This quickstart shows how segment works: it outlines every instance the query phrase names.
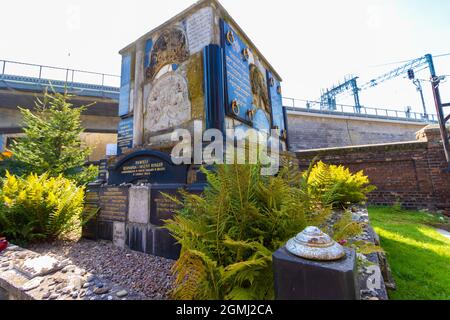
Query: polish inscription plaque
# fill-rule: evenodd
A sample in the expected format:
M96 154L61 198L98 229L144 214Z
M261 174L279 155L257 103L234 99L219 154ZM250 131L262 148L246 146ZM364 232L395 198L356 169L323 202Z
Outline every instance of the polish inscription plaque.
M118 131L118 143L117 145L118 155L120 155L132 149L133 145L133 117L129 117L131 118L121 119L120 121Z
M127 220L128 202L128 187L103 187L100 191L99 201L100 205L100 211L99 218L100 220L109 221L124 222Z
M164 195L168 195L173 198L180 199L180 195L179 190L184 188L184 185L170 185L152 186L151 193L151 208L150 221L152 225L159 226L164 226L164 220L172 219L175 213L175 212L181 208L180 204L169 198Z
M248 110L252 108L252 102L253 100L249 64L248 60L244 55L244 50L248 49L239 37L229 25L223 22L223 33L222 35L224 43L226 77L226 81L228 101L228 113L243 120L249 120L247 114ZM235 102L234 108L233 106L233 102Z
M186 183L187 177L187 167L184 165L174 165L168 155L163 153L151 150L144 150L129 155L117 164L109 173L109 179L108 184L113 185L120 185L124 183Z

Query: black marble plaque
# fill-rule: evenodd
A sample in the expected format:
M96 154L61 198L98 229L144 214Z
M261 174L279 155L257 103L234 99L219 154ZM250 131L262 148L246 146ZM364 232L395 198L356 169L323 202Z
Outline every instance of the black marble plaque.
M128 187L102 187L100 191L99 198L100 208L99 219L105 221L111 221L126 222L128 209L128 196L129 192Z
M113 241L113 229L114 223L109 221L98 221L98 239L110 241Z
M146 241L145 237L147 232L147 228L148 227L139 225L129 224L127 227L126 245L132 250L134 251L141 252L145 252L145 245Z
M118 155L120 155L130 150L133 146L133 117L122 119L121 120L118 129L118 138L117 151Z
M177 243L177 242L172 236L168 230L159 228L154 230L154 239L153 237L154 245L154 250L153 255L163 257L169 259L176 260L180 257L181 245Z
M98 222L96 218L93 218L85 223L82 228L82 237L86 239L93 240L97 240L98 238Z
M159 185L151 187L151 193L150 200L151 198L150 211L150 221L152 225L159 226L164 226L164 221L172 218L175 212L181 208L180 205L175 202L171 199L167 198L164 194L168 195L172 197L180 199L181 197L178 191L186 186L178 183L178 185Z
M147 230L146 241L146 248L145 253L152 255L154 255L153 236L153 230L150 226Z
M96 240L98 237L98 223L97 218L99 206L99 187L94 187L88 186L88 189L86 190L84 211L83 212L83 219L87 221L83 224L82 231L82 237L87 239Z
M133 153L127 156L117 163L115 167L110 169L108 183L110 185L120 185L126 183L149 183L153 184L174 183L186 183L187 179L187 166L183 165L178 166L173 164L169 155L161 152L149 150L144 150Z

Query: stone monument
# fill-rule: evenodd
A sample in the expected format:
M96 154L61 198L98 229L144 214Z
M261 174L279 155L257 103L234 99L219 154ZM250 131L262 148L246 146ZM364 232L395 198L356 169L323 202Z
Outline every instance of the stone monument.
M268 131L275 130L279 133L279 146L281 150L288 150L288 142L286 114L282 106L281 78L217 0L202 0L121 50L122 62L119 113L121 119L118 130L118 146L117 155L108 159L98 183L90 185L88 193L88 208L100 208L98 214L84 227L84 235L90 238L111 240L117 245L159 256L176 259L179 254L179 248L168 232L162 228L163 220L171 218L180 207L162 195L167 193L178 198L180 189L202 193L204 186L204 177L199 172L200 163L175 165L171 157L171 152L176 143L171 135L175 129L184 129L195 135L195 123L202 123L202 130L215 129L225 134L228 129Z

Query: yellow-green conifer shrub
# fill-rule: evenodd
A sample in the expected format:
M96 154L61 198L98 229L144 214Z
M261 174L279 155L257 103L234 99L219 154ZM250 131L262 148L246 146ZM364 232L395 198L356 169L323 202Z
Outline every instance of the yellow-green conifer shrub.
M367 194L376 189L375 187L371 185L368 177L361 171L354 174L347 168L341 165L329 165L320 161L314 165L308 177L304 176L307 178L308 188L311 197L319 198L325 204L330 204L336 207L345 207L351 204L357 204L367 200Z
M84 187L79 187L72 181L61 176L55 177L50 177L46 174L39 175L33 174L23 177L17 177L7 172L0 194L0 232L9 239L18 243L41 240L52 240L64 235L80 225L84 201Z

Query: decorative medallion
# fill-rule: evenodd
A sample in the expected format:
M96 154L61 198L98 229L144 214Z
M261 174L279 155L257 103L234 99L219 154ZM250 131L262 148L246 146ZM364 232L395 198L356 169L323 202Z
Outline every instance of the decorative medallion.
M174 65L178 65L189 59L189 52L186 37L184 33L181 29L174 28L163 31L153 46L150 58L150 65L146 71L146 76L148 81L153 80L160 70L166 66L169 66L172 71Z
M247 48L243 49L242 53L245 61L248 61L250 56L249 50L250 49Z
M277 86L277 93L279 94L283 93L282 92L281 86Z
M285 130L283 130L282 136L283 140L287 140L287 134Z
M287 131L286 130L282 130L281 133L281 135L284 140L287 140Z
M240 109L237 101L235 100L233 100L231 105L233 113L236 115L239 115L240 111Z
M249 120L253 120L253 119L255 115L257 110L255 109L250 109L247 111L247 115L249 119Z
M235 40L233 32L231 30L227 32L226 36L228 44L231 45L235 42Z
M273 78L270 78L269 81L270 86L273 87L275 84L275 82Z

